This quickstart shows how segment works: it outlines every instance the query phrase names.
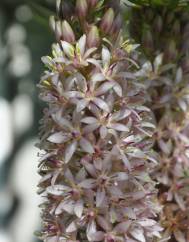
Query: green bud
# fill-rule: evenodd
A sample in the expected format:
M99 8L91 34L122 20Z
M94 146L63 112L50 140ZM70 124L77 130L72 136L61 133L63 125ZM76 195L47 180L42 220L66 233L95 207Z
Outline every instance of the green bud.
M69 23L65 20L65 21L62 22L62 35L64 40L70 43L76 42L75 41L75 36L73 31Z
M112 8L109 8L106 12L103 18L102 19L100 27L101 29L104 33L108 33L110 30L112 26L114 19L114 12Z
M50 16L49 22L50 28L53 29L51 30L55 32L56 25L56 21L54 16Z
M100 40L99 31L97 27L96 26L92 26L87 36L87 44L89 48L96 47L98 47Z
M87 0L77 0L76 3L76 11L77 15L81 18L83 18L87 15L88 9L88 5Z

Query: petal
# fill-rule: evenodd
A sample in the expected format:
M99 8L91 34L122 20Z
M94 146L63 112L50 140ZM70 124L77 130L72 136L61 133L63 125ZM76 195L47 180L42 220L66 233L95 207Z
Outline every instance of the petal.
M98 188L96 195L96 206L99 207L100 207L104 200L105 196L105 192L103 189L102 191L99 189Z
M127 132L129 131L129 128L125 125L118 123L114 123L116 124L110 124L109 127L118 131Z
M68 163L72 157L75 151L76 151L77 145L78 144L77 141L75 141L73 142L66 147L65 154L65 163Z
M91 241L98 242L102 241L104 238L104 232L100 231L96 231L98 232L93 233L90 235Z
M101 126L100 129L100 137L103 139L107 136L108 132L107 128L105 126Z
M79 51L81 55L82 56L83 56L85 52L86 42L86 35L83 35L79 40L77 44L76 43L76 48L80 50Z
M89 103L89 101L85 99L80 100L77 104L77 110L76 108L77 112L81 112L82 110L86 108Z
M69 58L73 58L74 56L74 49L73 45L72 45L69 43L65 41L61 41L61 44L64 52Z
M80 121L86 124L91 124L99 122L98 121L96 118L92 117L86 117L84 118Z
M98 82L105 81L106 80L105 76L101 73L97 73L93 74L93 75L91 79L92 82Z
M111 55L109 50L107 49L109 48L103 47L102 52L102 59L103 65L104 67L108 67L110 64Z
M96 91L95 94L98 96L103 94L110 90L114 85L112 82L107 82L103 83Z
M133 237L134 238L141 242L146 242L146 239L145 239L143 230L139 228L136 228L132 230L131 229L130 233Z
M68 233L72 233L76 231L77 231L77 226L74 220L66 229L67 234Z
M121 93L123 93L122 88L118 83L116 83L113 88L116 93L119 97L122 97L123 94Z
M46 188L47 193L53 195L60 196L64 194L65 192L70 191L70 188L66 186L62 185L52 185L54 186L50 186Z
M89 241L93 241L92 240L90 236L95 233L96 233L96 224L94 220L92 220L92 221L88 223L86 233L87 233L87 237Z
M94 153L94 149L90 142L86 139L85 138L81 138L79 142L80 146L82 149L84 151L91 154L92 153Z
M126 233L129 228L131 224L131 221L127 220L129 221L122 222L115 226L114 231L118 232L119 233Z
M95 47L88 49L85 53L83 58L85 59L89 57L92 53L96 51L98 49ZM90 62L88 61L92 59L88 59L85 61Z
M93 101L99 108L107 112L111 112L110 111L108 104L103 100L99 98L94 98Z
M83 212L84 204L82 199L81 199L77 201L75 205L74 210L75 213L78 218L81 218Z
M64 135L64 133L62 132L59 132L55 133L50 136L49 136L47 140L50 142L57 144L65 143L66 142L69 140L68 136Z
M111 226L108 220L107 220L103 217L102 216L98 216L97 218L97 222L100 227L106 231L109 231L111 228Z
M187 242L183 233L184 232L182 232L179 230L174 230L174 232L173 232L175 237L178 242Z
M78 184L78 186L79 186L86 189L90 189L95 187L96 185L95 184L95 180L93 179L87 179Z

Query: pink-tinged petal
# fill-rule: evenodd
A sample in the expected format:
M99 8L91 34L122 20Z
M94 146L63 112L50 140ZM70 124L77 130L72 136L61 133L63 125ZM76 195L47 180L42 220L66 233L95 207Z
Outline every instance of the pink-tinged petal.
M97 222L100 227L106 231L109 231L111 228L111 226L108 220L107 220L103 217L102 216L98 216L97 218Z
M99 128L100 124L96 123L88 125L83 128L83 134L86 134L91 133L97 129Z
M94 177L98 176L97 175L96 170L93 165L86 161L84 160L86 159L82 159L81 162L82 165L84 166L88 173Z
M81 99L83 100L78 101L77 106L77 110L76 108L77 112L80 112L88 106L89 102L89 101L85 99Z
M75 205L74 210L75 213L78 218L82 218L81 217L83 213L84 204L82 199L81 199L77 201Z
M97 73L93 74L93 75L91 79L92 82L98 82L105 81L106 80L105 76L101 73Z
M54 115L52 115L54 120L55 120L55 121L60 127L65 128L65 127L71 129L72 129L72 125L71 122L66 119L62 117L58 114Z
M99 207L101 206L105 198L105 192L103 188L103 190L99 189L98 188L96 195L96 206Z
M99 108L107 112L111 112L110 111L108 104L103 100L99 98L94 98L93 101Z
M52 177L51 184L53 187L55 185L56 181L61 173L61 171L59 170L57 171L55 171Z
M131 135L123 139L123 142L127 143L134 142L136 138L135 137L134 135Z
M180 197L182 196L177 193L174 193L174 196L177 203L181 209L181 210L185 211L186 209L185 203L182 197Z
M122 181L130 179L129 178L128 174L125 172L117 172L116 174L115 172L115 176L114 174L116 181Z
M74 220L66 229L67 234L68 233L72 233L76 231L77 231L77 226Z
M108 132L107 128L105 126L101 126L100 129L100 137L103 139L107 136Z
M143 230L139 228L136 228L132 230L131 229L130 233L134 239L136 239L141 242L146 242L146 239L145 239Z
M78 184L81 188L90 189L94 188L96 185L95 180L93 179L87 179Z
M121 158L123 162L128 169L129 170L131 170L131 166L129 161L127 157L122 150L120 150L121 156Z
M122 222L115 226L114 231L118 232L119 233L126 233L128 230L132 222L128 220L129 221Z
M70 98L82 98L83 96L83 94L81 92L77 91L68 91L64 93L64 96L69 99Z
M97 97L98 96L102 95L111 89L114 85L114 83L110 82L106 82L104 83L97 89L95 93Z
M100 65L99 61L95 60L97 59L92 58L88 58L87 61L88 62L95 66L99 69L101 69L101 65Z
M55 242L59 241L59 237L58 236L55 236L51 237L47 237L45 240L45 242Z
M59 132L55 133L49 136L47 140L52 143L59 144L67 142L69 139L69 137L63 134L65 133L62 132Z
M67 168L64 174L65 178L70 181L73 182L74 182L74 178L70 170L70 169Z
M129 115L130 117L131 111L128 109L124 110L122 110L117 112L113 114L111 118L112 120L119 121L124 119L128 117Z
M108 67L110 64L111 54L109 50L107 49L109 48L103 47L102 52L102 59L103 65L104 67Z
M65 154L65 163L68 163L72 157L75 152L77 148L77 143L78 145L77 141L75 141L73 142L66 147Z
M118 83L116 83L113 88L116 94L120 97L122 97L123 93L122 88Z
M84 118L80 121L86 124L91 124L99 122L98 121L96 118L92 117L86 117Z
M79 142L80 146L82 149L84 151L91 154L94 153L94 149L90 142L86 139L85 138L81 138Z
M94 220L93 220L88 223L86 232L88 240L91 241L92 241L91 236L92 234L96 233L96 224Z
M129 128L125 125L118 123L113 123L109 125L109 127L118 131L125 132L129 132Z
M102 241L104 238L104 232L100 231L98 231L90 235L91 241L98 242Z
M182 231L181 233L181 231L176 229L177 230L173 230L175 231L173 232L175 237L177 241L178 242L187 242L187 240L186 240L184 235Z
M75 178L78 183L83 182L81 181L85 180L87 174L83 166L76 175Z
M52 195L59 196L63 195L65 192L70 191L70 188L66 186L62 185L53 185L55 186L51 186L47 187L46 191L47 193Z
M139 224L144 227L148 227L149 226L150 227L156 225L157 222L155 220L149 219L146 219L138 221Z
M76 50L80 52L81 56L83 56L85 52L86 42L86 35L83 35L79 40L76 45Z
M59 206L60 206L59 209L61 208L63 210L69 213L70 214L74 214L74 212L75 202L71 200L70 201L66 201L62 202Z
M85 53L83 57L84 60L85 58L87 62L90 62L88 61L92 59L89 59L91 58L87 59L91 54L97 50L97 48L95 47L91 47L93 48L88 49Z

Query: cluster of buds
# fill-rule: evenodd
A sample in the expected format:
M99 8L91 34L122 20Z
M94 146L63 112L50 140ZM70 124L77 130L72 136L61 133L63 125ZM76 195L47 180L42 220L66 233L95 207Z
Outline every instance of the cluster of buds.
M150 12L150 17L144 20L145 24L149 26L148 32L154 33L154 37L150 36L150 42L154 44L149 46L148 51L151 47L151 52L146 52L150 60L145 62L142 69L137 74L137 76L142 76L147 90L150 95L146 101L153 110L157 121L157 128L155 136L156 141L154 146L158 154L160 162L158 167L153 177L158 181L159 197L160 202L164 207L160 219L161 223L164 228L162 235L162 240L166 241L189 242L189 212L188 208L189 202L189 115L189 85L188 80L189 76L188 61L189 63L188 54L189 48L188 44L189 36L189 17L183 8L174 11L164 10L157 16L156 10L152 15L152 9L144 9ZM145 43L149 42L149 38L147 38ZM157 55L153 62L154 55ZM154 21L154 26L150 24ZM143 10L140 14L143 16Z
M88 241L93 242L97 241L112 242L142 242L151 241L160 236L161 228L155 220L156 215L159 211L156 196L155 182L149 177L157 163L155 155L152 149L153 143L152 137L155 129L154 120L151 110L145 106L145 91L133 73L136 67L129 53L125 50L121 35L121 18L118 12L119 6L119 1L78 0L72 5L76 7L66 19L51 18L51 24L56 34L58 43L52 45L52 56L43 57L42 60L47 69L42 77L39 85L40 91L40 98L48 104L41 122L40 141L39 147L45 152L41 156L39 166L39 172L42 177L39 183L39 192L45 198L41 205L42 211L43 228L40 237L44 242L83 242ZM57 1L58 13L62 16L62 10L66 1ZM115 40L114 44L110 43Z

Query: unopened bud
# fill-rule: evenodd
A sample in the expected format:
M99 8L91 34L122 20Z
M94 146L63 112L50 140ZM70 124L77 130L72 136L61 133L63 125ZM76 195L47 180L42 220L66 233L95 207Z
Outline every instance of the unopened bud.
M155 18L154 22L155 32L156 30L159 34L162 30L163 26L163 21L161 16L159 15Z
M51 30L55 32L56 25L56 21L54 16L50 16L49 22L50 28L53 29Z
M175 35L179 35L180 33L180 22L177 20L176 20L173 25L173 31Z
M58 16L61 11L61 6L62 0L56 0L56 9Z
M64 40L70 43L76 42L75 41L75 36L73 31L69 23L65 20L65 21L62 22L62 35Z
M76 5L76 12L80 18L84 18L87 14L88 10L88 5L87 0L77 0Z
M165 52L165 59L169 61L171 60L172 61L176 59L178 53L177 51L176 44L174 40L171 40L168 44L166 49Z
M92 8L96 6L98 2L98 0L88 0L89 6Z
M92 26L87 36L87 44L89 48L96 47L98 47L100 40L99 31L97 27L96 26Z
M103 18L100 26L101 30L105 33L108 33L110 30L112 26L114 19L114 12L112 8L109 8L105 14Z
M184 73L188 73L189 71L189 57L188 59L187 57L183 59L181 65Z
M71 1L61 0L57 0L56 5L57 10L57 14L60 19L67 19L71 18L72 15L74 15L74 9L73 5Z
M55 32L57 40L60 41L62 38L62 32L61 21L57 21L55 25Z
M114 36L118 34L120 32L122 25L122 16L119 14L118 14L115 19L112 26L111 31L111 32Z
M144 30L142 38L142 42L145 48L150 49L152 49L154 45L153 44L153 39L151 31L148 29L146 30Z

